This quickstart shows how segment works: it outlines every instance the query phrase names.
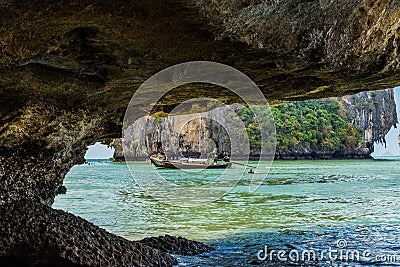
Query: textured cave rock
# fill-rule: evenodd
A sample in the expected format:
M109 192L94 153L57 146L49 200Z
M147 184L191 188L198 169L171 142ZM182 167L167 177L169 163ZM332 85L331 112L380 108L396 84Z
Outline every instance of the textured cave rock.
M318 0L311 1L289 0L285 1L221 0L217 1L205 0L175 1L170 0L154 1L114 1L110 3L98 0L82 1L32 1L26 2L7 0L0 4L2 27L0 31L1 62L3 66L13 66L19 70L33 64L49 68L56 72L65 72L77 75L84 75L86 80L91 79L102 80L105 84L99 88L86 88L88 92L100 94L99 99L105 100L111 97L123 108L137 87L152 74L170 65L193 60L209 60L228 64L244 72L257 83L270 101L305 99L350 94L358 91L390 88L400 84L399 69L400 30L399 26L400 6L398 0L360 0L356 1L340 0L336 1ZM165 111L177 103L194 95L210 94L205 87L195 91L189 88L181 88L179 96L159 103ZM225 101L238 100L231 93ZM223 99L227 92L221 92L214 95Z
M74 219L69 215L49 208L67 172L73 165L83 161L84 150L88 144L120 136L122 119L127 104L138 86L155 72L174 64L194 60L209 60L228 64L242 71L255 81L270 102L277 103L283 101L342 95L365 90L385 89L399 85L400 2L387 0L289 1L202 1L198 0L186 1L158 0L141 1L127 0L105 1L95 0L27 1L5 0L0 3L0 195L2 247L7 248L2 256L22 260L39 251L44 259L47 253L56 252L52 256L60 258L68 247L59 246L58 250L46 251L42 249L60 238L57 232L48 232L48 239L41 235L45 229L35 226L29 232L21 230L18 240L11 239L22 227L14 228L12 222L23 222L29 213L34 225L42 225L46 222L55 222L58 215L66 218L66 237L73 238ZM211 90L208 85L177 88L159 102L155 111L169 112L176 104L193 97L204 96L215 97L227 103L239 102L239 98L225 90ZM115 246L130 248L133 254L137 247L107 233L98 231L90 242L101 242L110 238ZM167 254L144 247L140 253L151 265L157 261L174 262ZM87 258L61 257L70 263L81 265L99 265L95 258L97 254L87 254ZM98 246L98 253L103 253L105 263L115 256L106 253L106 248ZM82 239L71 248L91 248L90 244ZM14 256L10 249L12 245L20 246L20 254ZM135 256L127 265L140 265Z

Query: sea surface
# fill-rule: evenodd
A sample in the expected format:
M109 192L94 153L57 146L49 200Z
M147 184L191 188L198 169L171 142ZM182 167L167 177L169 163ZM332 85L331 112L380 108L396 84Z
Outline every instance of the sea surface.
M146 237L170 234L204 242L216 249L208 253L192 257L178 256L179 266L400 266L400 161L396 158L384 158L380 160L305 161L275 161L263 185L254 192L249 192L248 185L252 174L246 174L233 190L219 199L206 205L191 207L182 207L167 204L153 198L135 182L126 164L108 163L104 161L91 161L90 165L75 165L64 180L64 184L67 188L67 194L57 196L53 207L73 213L111 232L131 240L138 240ZM175 170L160 170L161 175L175 182L190 186L198 186L219 176L224 170L203 170L201 175ZM140 176L145 179L146 173L142 170L155 170L149 163L131 163L131 169L141 169Z

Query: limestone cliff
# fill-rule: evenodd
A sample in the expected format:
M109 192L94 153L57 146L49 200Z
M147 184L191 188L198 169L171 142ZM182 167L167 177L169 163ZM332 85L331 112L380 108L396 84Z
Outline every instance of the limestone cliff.
M321 99L321 102L329 102L333 101L339 103L339 115L347 122L351 123L355 130L346 130L339 128L335 130L342 131L346 131L347 137L342 141L343 143L340 148L319 144L310 147L310 143L299 142L299 144L288 148L283 148L278 147L276 158L283 159L294 159L311 158L330 159L335 158L339 159L354 158L359 159L370 158L371 153L374 152L374 143L378 142L386 144L385 136L392 127L397 127L398 120L397 116L393 90L389 89L375 92L364 92L354 95L335 98ZM303 123L301 127L305 127Z
M181 123L186 120L184 116L172 116L165 118L157 118L150 116L140 118L132 129L128 132L129 140L119 139L114 139L110 145L115 148L114 158L118 161L125 161L123 147L127 148L132 156L131 160L142 160L146 158L150 155L158 152L165 153L171 157L179 157L186 156L206 158L208 153L214 151L215 147L219 154L235 152L239 156L241 151L246 151L241 147L237 147L231 148L231 142L226 130L221 125L230 123L226 110L217 108L211 112L202 113L201 117L190 120L186 123ZM232 110L238 111L243 107L240 105L232 105Z
M374 149L374 142L385 143L385 136L392 127L396 127L398 122L393 89L370 92L363 92L355 95L319 100L321 102L330 102L334 101L339 103L341 116L354 127L354 131L348 131L346 140L351 140L344 146L337 147L320 144L330 142L327 137L316 140L319 144L312 144L298 137L302 129L298 128L297 132L283 132L282 128L288 128L284 121L275 113L275 122L283 127L277 127L278 136L286 133L285 140L297 140L286 146L278 137L275 159L300 159L369 158ZM171 157L191 156L207 158L207 152L211 152L216 148L220 158L225 154L230 155L233 149L240 151L244 151L243 147L232 148L229 135L221 125L230 123L225 113L217 109L212 112L217 118L210 116L192 119L181 128L180 116L175 116L159 119L149 116L138 120L135 128L130 131L129 136L132 143L124 143L126 140L116 139L111 144L116 148L114 158L119 161L124 160L122 145L124 144L131 152L132 160L142 160L150 154L161 152ZM243 110L243 105L233 105L232 109L239 113ZM250 158L257 158L257 149L252 148ZM280 112L291 114L289 109L280 106ZM296 118L299 122L298 127L304 127L304 123L301 118ZM242 125L246 126L254 122L247 121Z
M362 135L362 139L371 152L373 152L373 146L374 142L378 142L386 144L385 136L392 127L397 128L398 119L396 109L396 104L394 100L394 94L393 90L383 90L385 91L367 92L363 92L353 96L345 96L338 99L343 106L346 113L347 120L358 127L363 130Z

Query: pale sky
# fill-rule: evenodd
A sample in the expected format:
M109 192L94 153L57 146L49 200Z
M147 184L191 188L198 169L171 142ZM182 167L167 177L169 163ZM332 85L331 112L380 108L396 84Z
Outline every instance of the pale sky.
M398 143L398 137L400 133L400 129L399 127L396 129L392 127L391 131L386 135L387 149L382 145L378 143L375 144L375 151L371 156L378 156L386 154L396 155L400 155L400 147ZM85 155L85 159L107 159L113 157L114 149L109 148L108 149L106 145L102 145L99 141L93 145L89 146L87 151ZM400 120L400 87L396 87L394 90L397 109L397 114Z
M109 148L108 149L106 145L102 145L100 142L96 142L94 145L88 146L88 150L87 150L85 155L85 159L108 159L112 157L113 157L114 149Z

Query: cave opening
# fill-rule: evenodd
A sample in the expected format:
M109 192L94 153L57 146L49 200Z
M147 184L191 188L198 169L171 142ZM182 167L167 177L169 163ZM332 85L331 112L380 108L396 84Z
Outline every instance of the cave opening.
M104 142L97 142L92 145L88 146L84 157L86 161L101 160L109 160L113 159L115 149L111 146L104 144Z

